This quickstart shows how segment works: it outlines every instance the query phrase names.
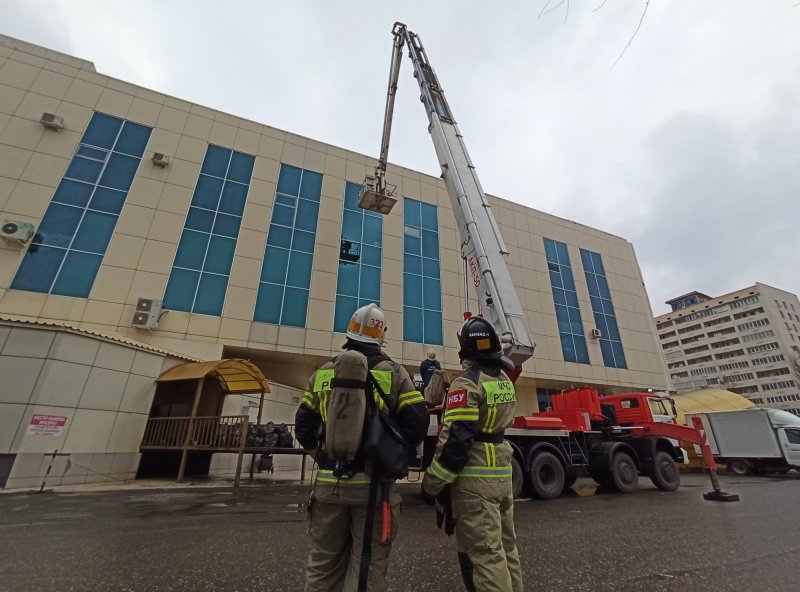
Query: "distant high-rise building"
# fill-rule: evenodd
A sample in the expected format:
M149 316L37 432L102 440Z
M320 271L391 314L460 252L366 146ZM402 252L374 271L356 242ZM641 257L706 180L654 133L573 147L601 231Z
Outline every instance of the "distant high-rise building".
M699 292L692 292L667 301L673 311L655 318L663 354L674 390L679 392L712 386L724 388L742 395L757 405L782 409L800 415L800 302L797 295L760 283L719 297L712 297Z

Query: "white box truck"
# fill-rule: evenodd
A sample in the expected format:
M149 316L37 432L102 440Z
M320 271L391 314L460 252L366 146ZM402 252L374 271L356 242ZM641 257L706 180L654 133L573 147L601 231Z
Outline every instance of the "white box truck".
M687 423L692 426L692 418L696 417L700 419L711 450L718 464L727 465L728 470L738 475L759 474L770 472L786 472L791 469L800 470L800 418L788 412L774 409L751 408L742 410L701 413L687 415Z

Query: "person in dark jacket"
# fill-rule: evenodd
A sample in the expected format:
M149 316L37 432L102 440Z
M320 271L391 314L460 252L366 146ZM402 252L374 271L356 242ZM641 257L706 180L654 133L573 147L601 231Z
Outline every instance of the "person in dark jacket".
M422 391L424 392L436 370L441 370L441 364L437 358L435 350L428 350L427 358L423 360L420 366L420 373L423 383Z
M365 455L362 449L349 467L346 478L334 474L335 464L324 451L326 421L336 358L317 369L310 378L295 420L295 433L300 444L307 449L316 449L317 472L308 511L311 546L306 572L305 592L353 592L357 591L371 477L365 474ZM342 349L359 351L367 357L369 370L385 396L382 405L386 405L411 448L419 445L426 435L429 419L424 399L403 367L390 359L381 349L386 328L383 312L373 303L355 310L347 330L347 340ZM393 480L387 484L390 510L386 512L374 512L367 589L371 592L385 591L390 549L397 532L400 498ZM377 403L380 397L376 388L375 397Z

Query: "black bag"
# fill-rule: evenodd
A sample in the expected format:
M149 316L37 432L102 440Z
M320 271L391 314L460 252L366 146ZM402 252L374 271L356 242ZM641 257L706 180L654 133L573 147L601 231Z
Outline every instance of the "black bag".
M392 479L399 479L405 477L408 473L408 458L410 445L387 410L385 405L382 411L375 402L374 398L368 395L367 399L370 410L368 424L365 434L364 448L373 465L373 471L377 471L382 476ZM384 393L370 372L368 380L377 391L383 399Z

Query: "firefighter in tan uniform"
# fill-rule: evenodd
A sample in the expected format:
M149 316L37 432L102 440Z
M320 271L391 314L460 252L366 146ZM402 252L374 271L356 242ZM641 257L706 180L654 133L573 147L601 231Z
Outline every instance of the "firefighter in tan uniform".
M504 431L513 423L516 409L516 397L513 384L501 370L513 370L513 363L504 356L497 333L489 322L480 317L473 317L466 322L458 336L461 349L459 353L465 371L451 383L442 418L443 423L434 457L424 476L422 484L422 499L428 503L451 504L455 528L460 566L466 589L470 592L522 592L522 581L513 518L512 471L512 447L503 437Z
M334 361L329 361L313 373L296 416L296 437L305 449L316 449L315 457L319 467L313 487L308 513L311 548L307 564L305 592L353 592L357 590L370 484L370 478L365 472L365 455L362 449L348 466L337 466L323 450L326 441L325 432L329 417L329 403L334 375ZM343 349L360 351L366 356L369 369L385 396L385 400L375 393L376 401L381 408L386 404L412 450L425 438L429 421L426 404L406 370L383 353L381 347L386 326L383 313L374 303L357 309L349 324ZM396 535L400 500L392 480L382 484L389 503L374 512L367 590L377 592L384 590L391 545Z

